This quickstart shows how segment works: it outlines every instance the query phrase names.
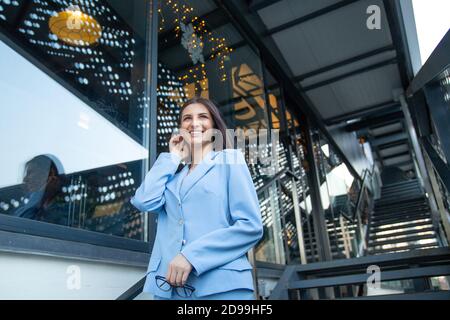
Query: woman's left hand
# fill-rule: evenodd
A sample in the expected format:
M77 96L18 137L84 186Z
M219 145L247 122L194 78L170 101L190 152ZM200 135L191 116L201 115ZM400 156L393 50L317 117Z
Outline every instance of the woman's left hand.
M173 286L183 286L186 282L189 275L192 269L192 264L181 254L179 254L170 262L166 276L166 280Z

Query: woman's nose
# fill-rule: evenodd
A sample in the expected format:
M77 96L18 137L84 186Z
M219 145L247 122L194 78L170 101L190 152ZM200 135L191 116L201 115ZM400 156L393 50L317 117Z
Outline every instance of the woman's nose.
M195 118L192 122L192 127L193 129L197 129L201 127L201 123L200 120L196 119Z

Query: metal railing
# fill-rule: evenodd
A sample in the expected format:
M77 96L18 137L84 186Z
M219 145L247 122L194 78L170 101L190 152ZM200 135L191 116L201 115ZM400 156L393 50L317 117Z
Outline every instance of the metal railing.
M441 245L447 245L450 241L450 217L449 213L450 205L449 193L450 189L450 137L449 133L450 121L450 59L448 53L450 49L450 30L441 41L411 83L406 94L410 102L410 108L415 120L415 125L425 162L425 168L423 174L431 186L429 189L432 194L428 195L436 205L436 212L433 216L437 228Z
M305 265L297 265L287 266L286 269L272 293L270 299L278 300L295 299L315 299L354 298L378 298L367 296L367 286L370 282L372 273L367 271L369 267L375 266L379 267L381 281L391 281L409 279L419 279L450 275L450 248L438 248L436 249L421 250L356 258L322 262ZM425 290L417 289L403 298L419 299L435 298L444 294L445 298L450 299L450 291ZM379 299L398 299L402 297L399 293L387 296L378 296ZM338 289L346 286L345 292ZM335 290L326 290L326 288L334 288Z

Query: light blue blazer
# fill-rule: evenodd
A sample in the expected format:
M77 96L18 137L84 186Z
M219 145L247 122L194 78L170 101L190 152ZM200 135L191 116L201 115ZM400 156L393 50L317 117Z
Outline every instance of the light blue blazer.
M193 269L188 278L187 283L195 287L194 296L198 297L236 289L254 289L251 267L246 254L263 236L263 228L257 194L242 152L234 149L227 149L217 152L211 150L188 176L188 166L175 175L181 160L179 156L169 153L161 153L158 158L131 200L132 204L142 212L151 211L158 214L157 233L148 268L144 291L163 297L171 298L171 291L166 292L158 288L155 279L156 275L165 276L170 262L180 251L192 265Z

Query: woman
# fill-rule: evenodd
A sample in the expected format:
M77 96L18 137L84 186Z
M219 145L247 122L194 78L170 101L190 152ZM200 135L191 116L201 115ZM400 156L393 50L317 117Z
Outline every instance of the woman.
M257 195L242 153L233 149L225 149L231 143L226 137L226 127L218 109L211 101L203 98L193 98L182 106L180 120L180 134L174 135L169 142L170 153L161 153L130 202L141 211L151 211L158 214L157 233L148 268L144 292L150 292L158 299L253 299L253 289L252 268L246 257L247 251L253 247L262 236L263 229ZM181 171L177 170L183 160L189 163Z

